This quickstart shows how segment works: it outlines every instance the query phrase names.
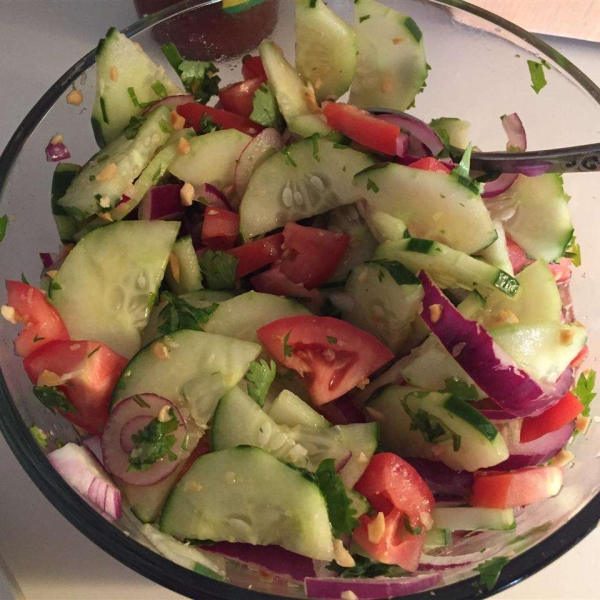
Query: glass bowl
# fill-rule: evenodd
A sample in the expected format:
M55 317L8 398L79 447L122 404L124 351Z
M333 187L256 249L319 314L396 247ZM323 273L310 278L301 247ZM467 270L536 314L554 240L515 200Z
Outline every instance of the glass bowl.
M416 115L426 120L441 116L455 116L471 121L473 141L482 149L502 149L505 143L499 116L517 111L527 130L530 150L596 142L600 117L600 90L581 71L541 40L497 16L459 0L387 0L387 4L412 16L423 30L428 62L432 67L425 92L417 97ZM270 581L256 572L232 566L226 583L217 582L172 563L151 550L140 537L136 520L125 517L112 525L92 509L56 473L27 429L34 423L52 434L48 450L54 449L53 438L76 442L78 435L69 424L48 411L32 396L30 384L12 347L15 330L3 319L0 325L0 427L13 452L36 485L67 519L102 549L151 580L186 596L206 598L232 598L303 597L303 589L278 580ZM55 250L59 242L51 216L49 194L53 165L44 162L44 147L55 132L66 134L74 162L84 162L96 149L89 120L95 84L93 51L79 61L46 92L17 130L0 158L1 213L10 215L6 238L0 247L0 277L17 280L23 274L34 283L40 271L38 253ZM558 497L544 501L518 515L518 530L509 534L484 534L465 539L472 551L496 549L499 555L511 557L492 593L473 586L477 574L469 568L445 570L445 585L433 590L438 599L484 597L524 579L560 556L596 527L600 514L600 462L597 458L600 428L593 425L586 435L578 435L571 447L577 458L565 471L565 485ZM578 238L583 249L584 265L574 272L573 292L578 318L588 326L591 357L600 356L600 318L597 310L595 281L600 281L600 261L590 260L600 252L595 209L599 175L565 177ZM154 34L158 25L192 9L203 10L219 1L187 0L156 14L143 18L125 31L158 61L162 60ZM287 0L280 3L278 20L271 37L282 47L289 59L294 56L293 3ZM552 68L545 72L549 83L537 96L531 88L527 59L545 59ZM214 56L224 85L239 79L240 57ZM79 108L66 104L65 97L72 85L83 92L84 102ZM352 3L347 0L329 0L334 10L351 21ZM430 597L430 591L408 597Z

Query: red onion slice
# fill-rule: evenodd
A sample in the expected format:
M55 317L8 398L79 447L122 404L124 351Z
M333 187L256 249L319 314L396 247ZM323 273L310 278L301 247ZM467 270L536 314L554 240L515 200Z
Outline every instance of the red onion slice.
M507 353L497 346L491 337L479 323L464 318L423 270L419 275L424 291L423 309L421 313L421 317L447 350L474 381L480 389L492 399L501 408L513 415L522 417L538 415L556 403L570 388L573 378L572 369L568 369L560 376L555 384L545 386L536 382L517 366Z
M527 148L527 136L522 122L517 113L501 116L501 122L508 139L506 146L507 151L517 151L524 152Z
M534 164L526 165L526 164L518 166L517 168L519 172L527 177L536 177L545 174L549 170L553 163L543 163L541 164Z
M44 252L39 254L40 258L45 269L49 269L57 259L57 255L56 254Z
M481 193L482 198L493 198L505 192L510 188L519 175L515 173L504 173L497 178L497 179L484 183L482 195Z
M402 132L401 131L397 138L396 143L396 155L399 157L404 157L408 151L409 147L409 136Z
M436 156L444 150L444 145L436 133L428 124L413 116L405 113L399 114L388 114L376 115L378 119L391 123L399 127L403 131L409 134L418 140L430 151L433 156Z
M413 466L429 487L433 494L437 495L467 497L470 494L473 483L474 477L472 473L467 471L455 471L441 462L418 458L405 458L406 462Z
M46 146L45 150L46 160L49 162L57 162L71 158L71 155L67 147L63 142L59 142L54 144L50 143Z
M224 193L222 192L212 184L204 184L195 189L195 197L201 202L205 201L207 205L216 208L221 208L227 210L233 210L231 205Z
M176 95L168 96L158 101L151 106L145 109L143 113L145 115L152 111L160 106L166 106L174 109L175 108L181 105L190 103L195 101L194 94L182 94Z
M101 438L98 436L92 436L83 440L82 443L97 459L103 465L103 460L101 444Z
M359 423L366 423L367 419L365 414L353 401L347 394L337 399L324 405L317 407L319 412L331 423L335 425L343 425Z
M362 579L330 578L315 578L309 577L304 580L307 597L339 600L344 592L351 591L360 599L368 600L384 598L400 597L426 590L443 583L443 576L439 573L433 573L425 575L396 578Z
M173 220L180 219L184 213L184 207L181 202L180 191L183 185L179 184L166 184L168 185L157 186L150 189L141 201L138 207L138 218L141 220Z

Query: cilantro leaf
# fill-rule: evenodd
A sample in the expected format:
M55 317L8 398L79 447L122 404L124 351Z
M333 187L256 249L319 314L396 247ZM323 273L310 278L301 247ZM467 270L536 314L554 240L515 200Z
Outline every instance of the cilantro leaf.
M337 344L338 341L336 337L330 336L326 336L328 343L333 344Z
M284 128L285 124L276 99L265 82L255 93L252 101L253 109L249 119L266 127L272 127L281 130Z
M495 557L483 563L474 569L476 571L480 573L479 585L484 586L490 592L496 584L502 570L510 560L505 557Z
M546 77L545 78L544 68L550 69L550 65L545 61L537 62L532 60L528 60L527 62L529 69L531 80L532 85L531 86L537 95L547 84Z
M29 283L24 273L21 273L21 280L24 284L29 285Z
M582 262L581 257L581 252L580 245L577 243L575 234L568 245L566 250L563 255L568 258L572 259L573 265L577 267L581 266Z
M408 405L407 398L403 398L401 401L406 414L408 415L412 422L410 429L413 431L419 430L426 441L430 443L434 443L439 438L446 434L446 430L438 421L434 419L424 410L420 408L415 412Z
M412 535L420 535L422 531L422 526L417 526L413 527L411 524L409 516L405 513L403 521L404 522L404 526L407 532Z
M64 413L78 413L76 409L68 399L64 392L60 390L55 386L33 386L33 392L37 399L47 408L56 413L58 410Z
M590 369L589 371L582 373L579 377L576 384L573 388L572 391L579 399L585 408L581 414L585 417L589 416L590 412L590 404L597 394L593 391L595 386L596 378L596 372Z
M327 565L327 569L339 574L341 578L374 578L383 576L386 577L398 577L406 574L406 571L395 565L389 565L374 561L369 558L359 554L352 555L355 562L355 566L349 568L340 566L334 561Z
M214 251L209 249L204 252L199 260L201 271L205 278L209 289L214 290L229 290L233 289L235 282L238 259L235 257L222 251Z
M439 391L441 393L447 393L467 401L476 401L478 398L477 390L474 384L468 384L457 377L452 377L445 380L445 388Z
M218 95L220 79L217 74L219 69L212 62L202 61L192 61L184 60L174 43L170 42L161 47L163 53L171 65L178 74L186 90L190 93L194 94L196 100L205 105L212 96Z
M46 449L48 445L46 433L37 426L34 423L29 429L30 432L35 439L37 441L41 448Z
M132 116L127 125L123 131L123 135L129 140L131 140L135 138L146 119L146 117L140 116Z
M470 177L470 163L473 146L470 142L467 148L466 148L458 165L452 170L451 175L462 185L466 187L475 194L481 194L481 184Z
M247 389L248 395L254 399L259 406L263 406L270 387L276 376L276 364L272 359L268 364L263 358L258 361L253 361L250 365L246 377L248 382Z
M1 217L0 218L0 242L2 242L6 234L7 227L8 223L8 217L6 214Z
M214 131L218 131L222 129L222 126L219 124L214 122L212 118L208 116L200 118L200 125L199 129L196 134L200 135L210 133Z
M379 192L379 188L375 182L372 179L368 178L367 183L367 190L370 191L374 191L372 192L377 193Z
M159 312L159 317L162 321L158 328L159 333L164 335L169 334L181 329L188 329L198 331L203 331L201 325L206 323L219 305L215 303L205 308L195 308L182 298L170 292L164 292L162 296L167 302L163 309Z
M173 408L168 409L169 420L163 422L155 418L136 434L131 435L131 439L134 443L134 447L129 454L129 466L126 471L143 471L148 469L159 460L166 457L171 461L177 460L177 455L171 450L176 441L176 436L170 434L177 430L179 424Z
M158 80L151 85L151 88L155 93L158 97L162 99L168 96L168 92L166 88L163 83Z
M292 347L288 344L289 339L291 332L290 330L284 337L283 340L283 353L286 358L292 357L293 353Z

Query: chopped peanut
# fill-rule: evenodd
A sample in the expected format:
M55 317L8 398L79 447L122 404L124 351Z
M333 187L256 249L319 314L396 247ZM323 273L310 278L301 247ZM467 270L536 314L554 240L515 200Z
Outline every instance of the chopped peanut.
M52 372L44 369L37 379L37 385L45 387L53 387L58 386L64 384L64 379L60 376Z
M78 90L74 89L67 95L66 99L67 103L75 106L79 106L81 105L83 101L83 97L82 93Z
M556 467L563 467L571 463L574 459L574 454L566 449L562 449L558 454L554 456L550 462L550 465Z
M509 309L501 309L498 313L494 314L492 318L495 324L499 325L510 324L515 324L519 323L518 317Z
M185 138L183 137L179 139L177 147L177 153L181 155L185 155L189 153L191 149L191 147L189 141Z
M399 37L395 38L392 41L394 45L398 45L404 41L404 39Z
M342 592L340 596L341 600L358 600L358 597L354 592L350 590L345 590L347 591Z
M440 319L442 314L442 306L439 304L434 304L429 307L430 316L431 320L433 323L437 323Z
M168 405L164 405L160 410L158 414L157 418L159 422L164 423L168 422L171 418L170 414L171 407Z
M168 347L164 343L160 342L155 342L152 347L152 352L157 359L162 360L168 360L170 353Z
M171 122L174 129L177 130L181 130L184 128L185 124L185 118L179 114L176 110L172 110L170 114L171 118Z
M385 79L387 80L384 80L381 86L381 92L385 94L389 93L393 90L394 86L393 82L389 79Z
M119 77L119 73L117 67L113 65L110 69L109 77L113 82L117 82Z
M193 202L194 198L195 192L194 186L189 183L184 183L180 191L181 202L183 206L191 206Z
M574 339L575 333L573 329L562 329L560 333L560 343L563 345L570 345Z
M95 214L102 219L108 222L112 222L114 220L109 212L100 212Z
M424 512L420 512L420 521L427 531L428 530L432 529L433 525L433 518L430 513L426 512L422 511Z
M48 270L47 272L46 270L46 275L51 278L53 278L58 274L58 270Z
M585 435L589 427L591 420L589 416L587 417L580 414L576 419L576 425L575 423L576 430Z
M100 172L96 177L96 181L101 182L107 181L117 174L118 170L116 163L113 162L106 165Z
M64 141L64 137L60 134L56 134L51 138L49 143L52 144L59 144L63 142Z
M334 554L335 562L342 567L350 568L355 566L355 562L353 558L343 545L342 541L338 539L333 539Z
M369 378L365 378L356 384L356 388L357 387L363 391L370 382Z
M180 266L178 258L174 253L171 253L169 260L170 269L174 280L179 284L180 278Z
M7 305L2 305L0 308L0 313L2 317L12 324L17 324L19 320L16 310L12 307Z
M374 544L379 543L383 536L385 532L385 516L383 512L378 512L376 517L367 527L368 541Z

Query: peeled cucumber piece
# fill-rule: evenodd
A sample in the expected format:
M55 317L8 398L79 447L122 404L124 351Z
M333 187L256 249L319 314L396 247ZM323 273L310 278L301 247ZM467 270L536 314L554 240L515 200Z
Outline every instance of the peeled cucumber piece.
M279 394L267 408L265 405L264 409L273 420L280 425L291 427L298 425L317 428L326 428L332 426L325 418L312 408L305 401L289 390L283 390Z
M447 507L435 507L432 512L433 519L435 528L441 528L450 531L498 530L513 530L516 526L514 508L502 509L471 507L459 507L449 506Z
M163 67L155 64L140 46L112 27L100 42L96 50L96 97L92 113L92 123L98 145L102 147L116 139L128 124L131 118L141 115L145 109L142 104L159 100L162 96L184 94L184 90L175 84L165 72ZM132 99L131 91L135 95L136 101Z
M301 472L286 465L262 450L247 445L208 454L200 457L172 491L162 512L160 530L180 540L190 539L249 543L256 545L278 545L290 551L318 560L332 560L334 556L332 534L325 500L318 486L305 478Z
M290 221L295 221L326 212L334 208L354 202L355 194L352 176L373 163L373 159L367 155L316 136L296 143L266 160L253 174L240 206L240 232L245 240L283 226Z
M137 353L124 370L114 390L111 407L115 407L119 402L136 394L153 393L163 397L188 410L199 428L205 428L212 415L219 400L227 391L236 386L246 373L250 364L260 353L261 347L257 344L199 331L180 330L160 338ZM157 343L165 345L168 351L167 358L154 351Z
M445 117L441 117L433 120L429 123L430 127L436 132L442 141L446 141L453 147L461 149L466 149L471 141L470 136L470 123L457 118Z
M455 178L443 173L436 173L408 167L398 164L388 164L366 169L355 177L355 186L358 197L365 199L374 210L385 212L403 221L412 236L437 241L468 254L473 254L487 247L496 240L497 234L487 209L479 196L463 185Z
M191 236L186 236L177 240L173 247L166 273L166 278L168 286L175 294L180 295L190 293L202 289L202 277L195 249L193 245Z
M312 84L318 101L329 99L337 99L347 92L356 72L357 56L356 35L353 29L320 0L295 0L296 34L296 67L301 76Z
M401 220L385 212L373 209L370 205L365 204L363 212L366 222L373 235L380 244L386 241L397 241L406 238L408 231L405 223Z
M190 152L178 155L169 166L169 172L177 178L194 186L209 184L221 189L233 183L236 164L241 152L253 138L234 129L225 129L198 136L190 139Z
M515 213L503 224L507 233L529 256L549 262L560 260L572 237L573 226L568 205L569 196L564 192L562 176L558 174L545 174L537 177L526 177L521 174L509 189L494 201L500 204L505 201L515 206Z
M57 203L68 213L78 220L112 210L132 184L152 159L156 151L168 141L173 130L170 121L170 108L161 105L146 116L137 131L126 132L98 152L79 172L65 194Z
M508 250L504 228L501 221L495 219L493 222L497 235L497 239L489 246L478 253L481 258L490 265L497 267L512 276L514 276L514 272Z
M180 224L173 222L151 221L123 221L94 230L83 238L68 255L52 282L50 289L51 300L63 319L72 339L101 341L128 359L139 350L141 343L141 332L146 325L152 304L164 275L165 270Z
M388 108L403 111L413 105L416 96L424 87L428 72L422 33L415 21L411 18L373 0L355 0L355 28L357 37L358 57L356 74L351 87L349 102L362 108L373 107Z

